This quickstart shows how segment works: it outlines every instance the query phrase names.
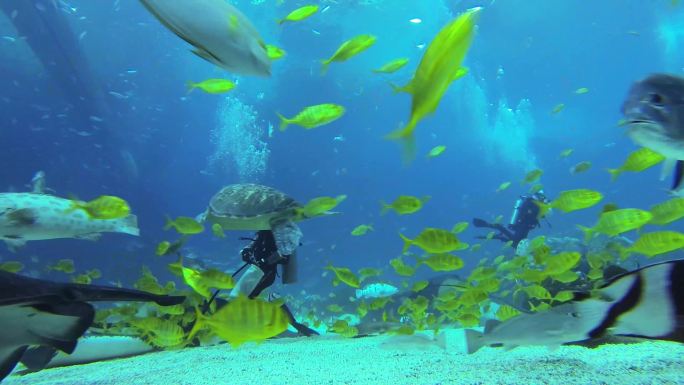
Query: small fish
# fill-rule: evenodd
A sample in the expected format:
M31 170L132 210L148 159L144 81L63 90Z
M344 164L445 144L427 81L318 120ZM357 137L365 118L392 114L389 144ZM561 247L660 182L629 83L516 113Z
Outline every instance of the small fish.
M380 298L389 297L399 292L398 288L392 285L384 283L373 283L355 291L355 295L357 299L361 299Z
M423 21L419 18L413 18L408 21L411 23L415 24L419 24Z
M630 172L640 172L650 168L664 161L666 157L646 147L642 147L630 153L622 165L616 169L607 169L611 176L611 181L615 181L620 174L627 171Z
M414 196L408 196L400 195L390 204L386 204L385 202L381 202L382 207L381 214L382 216L390 209L395 211L399 215L405 215L414 213L420 210L423 206L430 198L430 196L425 196L421 198L418 198Z
M335 267L329 264L324 268L333 272L338 280L354 288L360 288L360 283L359 279L350 269L342 267Z
M555 106L554 107L551 112L553 114L557 114L564 110L565 109L565 105L564 103L560 103Z
M77 201L72 201L72 207L66 213L80 209L87 213L91 219L117 219L127 217L130 213L130 207L126 201L118 197L103 195L89 202Z
M575 94L580 95L585 94L589 92L589 89L585 87L580 87L582 88L578 88L575 92Z
M287 22L296 22L304 20L310 17L320 10L318 5L307 5L296 9L289 13L285 18L278 20L278 24L281 25Z
M7 262L1 262L0 265L0 271L2 271L12 273L17 273L24 269L24 264L20 262L16 261L9 261Z
M557 208L566 213L591 207L599 203L603 199L603 195L599 192L586 189L576 189L574 190L570 190L562 191L554 201L548 204L540 202L534 202L541 207L539 216L542 217L552 208Z
M286 53L283 49L273 45L268 44L266 45L267 53L268 57L272 60L276 60L280 59L284 57Z
M381 269L369 268L361 268L359 271L359 281L362 282L367 279L373 277L378 276L382 274L382 270Z
M364 35L359 35L351 39L344 42L329 59L323 60L321 61L322 65L322 73L326 72L329 65L333 62L344 62L373 46L376 40L376 37L371 35L363 34Z
M684 217L684 198L680 197L677 197L661 203L652 206L649 211L653 216L649 223L651 224L662 225L668 224L678 220Z
M331 210L335 208L347 198L347 196L343 194L335 197L318 197L312 199L301 208L297 210L297 214L303 218L311 218L323 215L332 214Z
M294 118L289 119L278 113L277 114L281 121L279 129L283 131L291 124L295 124L307 129L311 129L328 124L342 117L345 113L345 109L343 106L334 104L321 104L317 105L309 106L300 111Z
M363 225L359 225L356 227L351 231L351 235L357 236L361 236L366 234L370 231L374 231L374 229L372 225L361 224Z
M566 158L573 154L574 150L574 149L571 148L563 150L560 154L559 157L560 158Z
M59 271L67 274L71 274L75 272L74 260L70 259L60 259L58 262L53 265L48 265L48 269L55 271Z
M578 163L570 168L570 173L574 175L580 173L588 171L592 166L592 163L589 161L583 161Z
M221 225L217 223L213 223L211 227L213 235L217 237L218 238L224 238L225 236L224 231Z
M168 216L163 230L167 230L173 227L179 234L189 235L196 234L200 233L204 231L204 226L193 218L180 216L175 219L176 220L172 220Z
M387 73L385 74L393 73L404 67L409 62L409 58L401 58L390 61L381 67L377 69L371 70L375 73Z
M445 253L438 254L432 254L425 258L419 259L417 266L426 265L434 271L451 271L458 270L464 267L464 261L460 258L451 254Z
M428 158L434 158L443 154L446 149L446 146L442 145L437 145L439 146L436 146L429 151L427 155Z
M451 231L452 232L456 234L459 234L466 230L469 226L469 223L465 221L464 221L456 223L452 228Z
M641 254L650 257L670 252L684 248L684 234L673 231L661 231L657 232L644 233L628 248L622 253L623 258L632 253Z
M447 230L436 228L432 228L428 227L423 230L416 238L410 239L400 233L400 236L404 242L404 246L402 252L406 252L410 246L414 245L419 247L427 252L436 254L445 253L459 249L461 243L458 239L455 234Z
M220 94L228 92L235 88L236 84L230 80L224 79L208 79L197 83L189 81L187 84L188 88L188 92L190 92L197 88L198 88L209 94Z
M577 227L584 232L586 244L592 238L595 233L601 233L613 237L628 231L639 229L652 220L653 216L649 211L628 208L626 209L619 209L606 212L601 214L597 223L594 227L588 228L581 226Z
M502 183L501 183L499 187L496 190L497 193L504 191L510 187L512 183L513 182L507 181Z
M522 182L524 184L528 184L536 182L543 175L543 171L540 169L535 169L528 172Z

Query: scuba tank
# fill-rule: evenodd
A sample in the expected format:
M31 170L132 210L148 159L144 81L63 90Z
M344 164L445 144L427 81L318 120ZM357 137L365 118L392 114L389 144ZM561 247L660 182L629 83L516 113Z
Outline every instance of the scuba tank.
M288 258L286 262L282 263L281 282L284 284L289 284L297 282L298 278L297 272L298 268L297 263L297 254L295 250Z
M525 196L521 196L516 200L511 218L509 222L509 226L515 225L518 221L519 213L521 207L526 198Z

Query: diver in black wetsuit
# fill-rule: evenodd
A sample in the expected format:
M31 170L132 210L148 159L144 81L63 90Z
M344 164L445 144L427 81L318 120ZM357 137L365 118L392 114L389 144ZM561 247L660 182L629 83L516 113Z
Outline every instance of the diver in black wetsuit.
M475 227L490 228L500 231L493 237L504 242L512 241L512 246L515 248L521 240L526 239L530 231L540 226L539 219L540 208L537 203L550 203L542 191L529 195L523 195L516 201L510 222L507 226L489 223L479 218L473 218L473 224ZM484 239L486 237L480 236L478 238Z
M297 278L296 250L289 255L280 255L272 230L261 230L256 233L255 239L245 238L252 241L250 245L242 249L241 254L242 260L246 263L235 274L246 268L230 294L232 299L243 293L251 299L256 297L265 289L273 284L278 273L277 265L282 265L281 279L283 284L295 283ZM297 322L289 308L284 303L282 307L288 315L291 325L301 334L309 336L319 333Z

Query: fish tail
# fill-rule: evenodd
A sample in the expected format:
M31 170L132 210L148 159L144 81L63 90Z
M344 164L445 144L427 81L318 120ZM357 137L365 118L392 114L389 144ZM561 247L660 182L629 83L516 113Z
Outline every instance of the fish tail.
M286 130L287 127L291 124L291 120L288 119L279 113L276 112L276 113L280 120L280 124L279 129L281 132Z
M611 182L614 182L622 172L622 170L620 169L607 169L607 170L611 175Z
M170 228L174 227L174 223L171 218L167 215L166 216L166 222L163 229L165 230L169 230Z
M392 206L388 204L383 201L380 201L380 202L382 206L380 215L385 215L392 207Z
M464 329L465 335L465 340L467 349L467 353L470 354L474 353L478 350L484 346L483 338L484 334L472 329Z
M321 70L321 75L325 75L331 62L331 60L327 59L329 60L321 60L322 67Z
M197 333L204 328L205 321L205 317L197 307L195 308L196 318L195 323L192 328L187 338L185 343L187 344L191 343L192 340Z
M187 80L186 85L188 89L187 94L191 93L196 87L197 89L197 83L191 82L193 81L188 81Z
M539 214L537 215L537 219L540 219L544 217L551 210L552 206L551 204L547 204L539 201L533 200L533 204L534 202L539 208Z
M277 19L277 24L280 25L284 24L286 20L287 19L279 19L278 21Z
M587 244L593 237L595 233L594 229L579 225L577 225L577 228L583 232L584 236L584 243Z
M356 298L361 298L363 294L363 291L359 289L357 289L356 288L355 293Z
M402 253L404 253L409 249L412 244L412 240L403 235L404 234L399 233L400 236L404 242L403 248L402 249Z
M140 232L137 221L137 216L132 214L131 214L123 218L117 219L116 231L122 233L137 236L139 236Z

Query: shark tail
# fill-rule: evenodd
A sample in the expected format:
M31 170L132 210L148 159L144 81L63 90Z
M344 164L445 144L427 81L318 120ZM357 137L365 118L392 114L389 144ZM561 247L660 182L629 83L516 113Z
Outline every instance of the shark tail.
M127 234L135 236L139 236L140 232L137 221L137 216L132 214L120 219L117 219L116 232Z

